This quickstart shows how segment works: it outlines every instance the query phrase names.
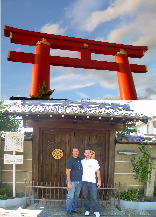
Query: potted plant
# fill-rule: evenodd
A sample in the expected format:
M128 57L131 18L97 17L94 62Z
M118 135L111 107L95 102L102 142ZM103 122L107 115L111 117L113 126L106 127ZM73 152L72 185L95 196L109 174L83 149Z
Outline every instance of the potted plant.
M156 198L152 197L152 198L142 196L144 195L139 194L137 189L133 189L133 188L131 189L126 189L125 191L121 192L120 193L120 205L121 207L139 210L155 210L156 208ZM117 196L115 197L118 197L118 193Z
M8 188L7 183L0 183L0 200L4 200L8 199L9 196L10 198L11 192L10 188Z
M15 206L21 206L25 204L25 197L14 197L13 198L12 193L10 189L7 184L8 183L0 183L0 207L3 208Z

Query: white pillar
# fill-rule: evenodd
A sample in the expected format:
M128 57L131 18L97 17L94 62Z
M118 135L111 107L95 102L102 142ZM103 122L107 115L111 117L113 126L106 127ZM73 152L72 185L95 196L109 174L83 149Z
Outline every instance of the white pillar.
M16 194L15 191L15 187L16 181L15 177L16 171L16 164L13 164L13 196L14 198ZM15 153L17 152L13 151L13 155L15 155Z
M153 169L151 173L148 174L148 178L146 182L144 184L144 195L147 197L153 197L154 193L154 189L155 179L155 173L156 169ZM154 164L154 162L156 158L154 157L149 159L153 162L153 166Z

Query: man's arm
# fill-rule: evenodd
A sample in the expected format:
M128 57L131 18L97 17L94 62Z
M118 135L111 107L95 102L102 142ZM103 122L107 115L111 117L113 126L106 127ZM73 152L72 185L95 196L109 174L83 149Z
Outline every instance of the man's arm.
M68 189L71 190L72 188L70 176L70 173L71 169L66 169L66 172L68 184Z
M98 182L97 184L98 188L101 186L101 179L100 170L98 169L95 171L97 172Z

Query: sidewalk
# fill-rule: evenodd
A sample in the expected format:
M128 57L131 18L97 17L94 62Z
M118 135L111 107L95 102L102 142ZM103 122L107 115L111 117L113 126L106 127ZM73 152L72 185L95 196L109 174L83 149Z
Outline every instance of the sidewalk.
M13 216L11 217L18 216L23 216L36 217L34 216L43 217L48 217L52 216L57 217L63 217L67 216L66 207L66 205L64 204L58 204L56 201L55 206L52 202L51 206L49 203L48 205L40 203L41 204L33 204L26 207L28 208L24 209L24 205L23 207L14 207L6 208L4 209L0 208L0 216ZM116 208L113 206L107 205L101 205L100 203L100 210L101 217L106 216L118 216L124 217L122 216L130 217L128 216L143 217L147 216L150 217L156 217L156 210L151 210L147 211L143 210L137 210L121 208L123 209L120 211ZM73 217L77 217L75 216L81 217L85 217L84 214L85 213L84 206L80 204L78 206L78 210L79 210L83 213L81 214L73 214ZM90 216L94 216L92 211L91 210Z

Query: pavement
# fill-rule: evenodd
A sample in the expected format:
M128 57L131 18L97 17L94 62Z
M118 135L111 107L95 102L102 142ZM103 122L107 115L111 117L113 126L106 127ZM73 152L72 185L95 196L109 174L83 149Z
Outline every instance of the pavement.
M37 217L35 216L42 217L63 217L67 216L66 208L66 204L64 202L64 204L56 202L47 203L48 204L40 202L39 204L37 203L29 205L25 208L24 206L18 207L16 207L0 208L0 216L10 216L14 217L18 216ZM132 216L139 217L146 217L144 216L152 217L156 217L156 210L137 210L133 209L121 208L121 210L118 210L115 206L107 204L107 207L106 204L100 204L99 212L101 217L112 216L121 217L125 216L126 217ZM78 206L78 210L80 210L82 214L75 214L74 212L73 217L79 216L77 217L85 217L84 213L85 213L84 207L83 204L79 203ZM93 211L91 211L89 216L94 216Z

